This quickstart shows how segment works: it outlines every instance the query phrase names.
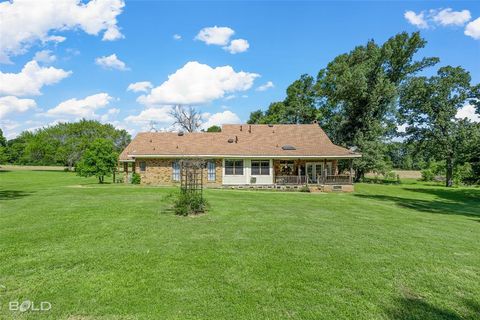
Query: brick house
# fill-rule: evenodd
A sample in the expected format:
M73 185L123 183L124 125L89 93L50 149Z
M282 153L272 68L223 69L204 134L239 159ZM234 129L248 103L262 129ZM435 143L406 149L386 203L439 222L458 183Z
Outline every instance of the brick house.
M210 132L181 133L169 132L146 132L138 134L119 156L119 161L123 164L126 180L130 179L132 171L140 174L142 184L163 185L176 184L179 180L179 160L187 158L200 158L206 160L207 165L204 171L204 181L206 186L219 187L226 186L289 187L306 185L318 187L322 190L329 191L353 191L351 161L361 155L339 146L334 145L317 123L296 125L255 125L243 124L222 126L222 132ZM349 160L351 166L340 174L338 166L339 160Z

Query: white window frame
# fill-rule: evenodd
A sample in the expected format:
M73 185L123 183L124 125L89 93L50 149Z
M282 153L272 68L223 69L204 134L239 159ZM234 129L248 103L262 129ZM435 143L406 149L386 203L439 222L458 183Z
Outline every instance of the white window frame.
M216 181L216 164L215 160L210 160L208 161L207 162L207 180L210 181Z
M270 174L270 160L251 160L251 165L250 163L251 171L251 176L269 176ZM253 171L253 167L255 162L258 162L259 164L259 172L258 174L254 174ZM262 170L266 167L261 164L265 164L266 163L268 164L266 168L267 169L266 173Z
M244 176L245 174L245 161L242 159L225 159L224 164L225 162L224 169L224 175L227 176ZM232 169L233 167L233 173L231 174L227 173L227 163L228 161L232 161L234 163ZM239 174L235 171L237 171L235 164L236 162L240 162L241 160L242 166L242 172L243 173Z
M172 162L172 181L180 181L180 165L178 160L176 160Z

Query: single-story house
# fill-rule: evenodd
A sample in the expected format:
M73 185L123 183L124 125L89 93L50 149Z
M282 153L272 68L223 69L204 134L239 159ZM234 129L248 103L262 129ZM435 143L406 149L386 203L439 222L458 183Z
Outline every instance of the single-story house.
M144 132L137 135L119 156L119 162L123 163L126 181L130 180L132 171L140 174L142 184L163 185L170 185L178 183L180 179L179 160L191 158L204 159L206 163L203 182L205 186L220 187L281 187L286 186L290 187L307 185L322 187L322 190L353 191L351 167L339 175L338 160L351 160L362 156L360 154L333 144L326 134L316 122L312 124L257 125L244 124L222 125L222 132L196 132L192 133L176 132Z

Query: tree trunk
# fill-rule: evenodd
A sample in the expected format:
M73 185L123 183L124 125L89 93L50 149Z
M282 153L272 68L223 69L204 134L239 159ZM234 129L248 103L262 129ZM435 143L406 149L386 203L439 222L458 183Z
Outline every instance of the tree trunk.
M452 187L453 185L453 160L451 156L448 156L446 160L446 187Z
M364 177L365 174L363 170L359 169L358 168L355 172L355 182L361 182L361 181Z
M99 184L102 184L103 182L103 176L99 176L98 179L99 177Z

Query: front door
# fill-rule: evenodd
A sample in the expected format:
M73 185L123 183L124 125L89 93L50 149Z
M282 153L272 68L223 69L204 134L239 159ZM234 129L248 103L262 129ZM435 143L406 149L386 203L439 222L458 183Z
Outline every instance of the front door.
M317 162L309 162L307 163L306 164L306 168L308 180L308 183L317 183L318 181L318 176L320 175L321 177L323 170L323 163Z

